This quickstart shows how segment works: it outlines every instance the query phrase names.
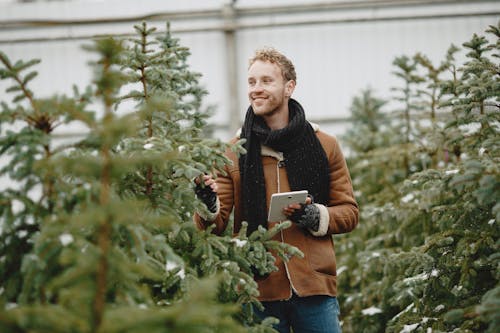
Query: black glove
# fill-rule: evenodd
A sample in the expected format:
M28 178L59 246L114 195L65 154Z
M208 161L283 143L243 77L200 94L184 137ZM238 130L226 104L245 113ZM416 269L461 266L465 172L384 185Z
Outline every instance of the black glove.
M316 205L312 204L300 204L301 208L294 211L294 213L289 217L292 222L297 223L301 227L310 229L314 231L318 231L320 222L320 210Z
M197 184L195 188L195 193L198 199L202 201L207 207L208 209L211 213L215 213L217 209L217 197L216 192L214 192L210 186L202 186L201 184Z

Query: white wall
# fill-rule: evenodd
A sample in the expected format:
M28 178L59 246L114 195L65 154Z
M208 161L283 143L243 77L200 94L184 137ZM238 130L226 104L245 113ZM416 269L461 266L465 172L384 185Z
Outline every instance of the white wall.
M266 45L275 46L289 56L295 63L298 79L295 96L303 105L312 118L339 117L348 117L352 97L362 89L368 87L373 88L378 95L389 99L391 95L391 87L399 85L398 79L390 73L395 69L391 64L395 57L403 55L411 56L418 52L425 54L437 64L443 60L449 46L454 43L458 46L469 40L474 32L482 33L491 24L495 24L496 17L445 18L447 19L368 22L292 27L273 29L271 33L267 29L245 30L238 34L239 47L240 77L245 78L246 60L256 48ZM245 85L240 85L240 97L243 111L246 100ZM337 126L337 131L342 129Z
M409 5L378 7L369 5L382 2L371 0L352 1L354 8L334 7L343 1L316 2L301 0L262 1L258 0L238 0L235 7L242 13L238 18L237 42L238 110L230 110L228 83L228 71L223 18L220 14L226 1L221 0L157 1L111 0L103 1L66 1L26 3L0 3L0 49L13 59L41 58L43 62L37 67L39 74L32 87L41 97L56 93L70 93L72 83L82 87L89 83L92 73L87 64L90 55L81 49L81 45L90 43L88 36L107 33L121 34L133 32L133 26L141 16L159 14L150 23L164 31L164 16L189 12L207 12L211 15L172 20L172 31L193 52L189 62L194 70L203 73L202 84L210 91L205 101L207 105L215 105L217 112L211 121L220 125L227 123L230 113L239 113L242 118L247 106L246 79L247 60L258 47L274 46L290 57L297 68L298 82L295 97L302 103L311 119L348 117L351 98L362 89L370 86L382 97L390 98L390 87L397 84L397 79L391 74L393 58L405 54L410 56L420 50L434 61L440 61L451 43L460 44L469 39L474 32L481 33L491 24L497 24L500 2L482 1L469 3L461 1L440 1L440 5L429 4ZM283 9L265 12L270 3L274 6L286 5L323 4L332 5L324 10L317 8L302 12L288 12ZM15 27L12 21L35 20L67 20L68 24L54 26L46 25ZM75 24L75 20L111 19L130 18L129 22ZM336 136L343 133L346 123L325 124ZM232 136L233 129L221 129L216 132L222 140ZM5 83L0 81L0 100L8 99L4 92ZM257 8L257 13L249 11Z

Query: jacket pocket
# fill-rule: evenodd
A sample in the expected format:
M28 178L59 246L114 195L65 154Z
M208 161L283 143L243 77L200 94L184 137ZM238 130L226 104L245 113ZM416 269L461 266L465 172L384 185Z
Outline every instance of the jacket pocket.
M336 275L336 261L333 241L331 236L319 237L307 236L307 253L305 253L305 258L308 262L312 270L318 273L334 276Z

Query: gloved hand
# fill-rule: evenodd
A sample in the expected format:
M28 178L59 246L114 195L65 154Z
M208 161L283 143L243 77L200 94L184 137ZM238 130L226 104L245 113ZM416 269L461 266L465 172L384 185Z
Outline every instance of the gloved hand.
M217 197L216 192L214 192L212 188L209 186L202 186L201 184L197 184L195 188L195 193L198 199L202 201L207 207L208 209L211 213L215 213L217 209L217 203L216 205Z
M300 208L296 209L290 216L289 214L289 219L293 222L298 224L301 228L307 228L314 231L318 231L319 227L320 219L320 210L316 205L312 204L300 204Z
M195 189L195 193L198 199L202 201L206 205L208 209L211 213L215 213L217 210L217 191L218 187L217 184L211 175L206 174L201 177L195 180L196 185ZM202 180L204 184L202 186Z

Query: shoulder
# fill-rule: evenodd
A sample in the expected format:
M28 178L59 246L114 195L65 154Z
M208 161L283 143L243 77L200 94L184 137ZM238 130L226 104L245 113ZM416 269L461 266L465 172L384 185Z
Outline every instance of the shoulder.
M333 144L337 145L338 143L336 136L332 135L320 130L318 130L315 132L317 137L323 145L324 144Z
M313 125L313 128L315 131L316 135L322 146L325 151L326 155L330 158L337 156L342 155L337 153L341 153L340 148L340 146L337 137L333 135L327 133L323 131L319 128L319 125L316 129Z
M322 145L327 144L337 144L337 138L333 135L327 133L321 130L320 126L318 124L310 122L311 125Z
M239 136L235 136L228 141L226 142L230 145L226 147L225 154L225 156L231 160L233 162L227 166L231 169L232 168L237 168L238 166L239 155L233 150L232 146L236 144L240 140Z

